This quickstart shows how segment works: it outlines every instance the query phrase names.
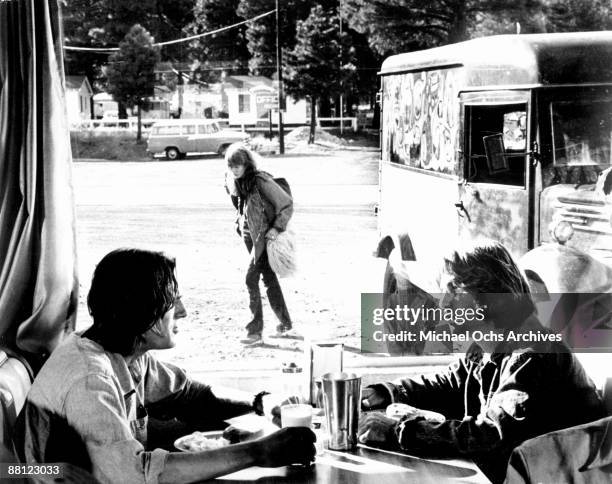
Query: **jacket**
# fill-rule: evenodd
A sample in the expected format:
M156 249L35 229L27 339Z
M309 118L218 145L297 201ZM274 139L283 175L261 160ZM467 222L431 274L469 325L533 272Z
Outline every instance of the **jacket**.
M595 387L576 358L563 343L551 341L529 342L505 342L499 344L491 355L484 354L479 346L474 343L464 358L454 363L441 373L382 384L377 390L386 389L391 401L409 404L418 408L436 411L447 417L444 423L430 422L419 416L403 418L395 429L398 444L404 450L421 454L454 457L464 456L473 459L494 482L503 481L508 460L513 449L525 440L554 430L569 427L604 417L603 404ZM547 332L532 314L517 331L525 332L529 330Z
M612 482L612 416L594 422L550 433L527 441L518 447L512 454L508 468L505 484L562 484L566 483L581 484L606 484Z
M238 208L242 207L242 215L246 217L249 230L253 243L253 257L256 262L266 248L266 240L265 235L272 226L280 232L285 231L293 213L293 199L273 179L272 175L262 171L258 171L255 176L255 183L250 193L246 194L245 200L240 200L236 203ZM236 187L230 194L234 196L240 193Z

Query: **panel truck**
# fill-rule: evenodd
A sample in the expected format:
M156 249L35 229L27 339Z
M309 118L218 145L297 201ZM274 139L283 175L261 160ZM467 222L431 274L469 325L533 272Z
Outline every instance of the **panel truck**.
M384 297L388 299L406 280L426 290L434 287L435 265L452 244L484 236L502 242L520 262L536 292L553 293L610 292L612 284L612 164L612 32L556 34L506 35L480 38L442 47L390 56L381 67L381 156L379 174L380 198L378 208L380 238L375 255L389 260L384 278Z

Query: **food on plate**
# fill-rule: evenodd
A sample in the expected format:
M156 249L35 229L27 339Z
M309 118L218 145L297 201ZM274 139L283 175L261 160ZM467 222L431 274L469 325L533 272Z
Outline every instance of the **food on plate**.
M175 442L175 446L180 450L191 452L195 452L216 449L230 445L229 441L223 437L221 432L200 432L196 431L196 432L181 438Z

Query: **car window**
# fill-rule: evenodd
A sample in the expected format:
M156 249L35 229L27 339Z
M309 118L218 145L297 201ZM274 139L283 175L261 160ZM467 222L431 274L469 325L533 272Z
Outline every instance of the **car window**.
M198 133L201 134L206 134L207 132L207 125L203 124L198 126Z
M183 134L188 134L186 135L195 134L196 132L196 126L194 125L186 125L184 126L183 127Z
M156 130L156 134L165 135L176 135L180 134L180 126L176 125L174 126L159 126L155 128Z
M219 125L216 123L212 123L210 126L212 134L220 131Z

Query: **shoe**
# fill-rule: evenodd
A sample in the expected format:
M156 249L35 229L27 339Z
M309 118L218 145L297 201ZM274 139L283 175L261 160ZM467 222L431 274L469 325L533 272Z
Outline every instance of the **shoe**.
M247 334L246 338L240 340L240 342L246 345L254 345L262 342L263 341L262 334L260 333L254 333L252 334Z
M291 325L281 324L280 324L276 326L276 335L277 337L281 337L293 330Z

